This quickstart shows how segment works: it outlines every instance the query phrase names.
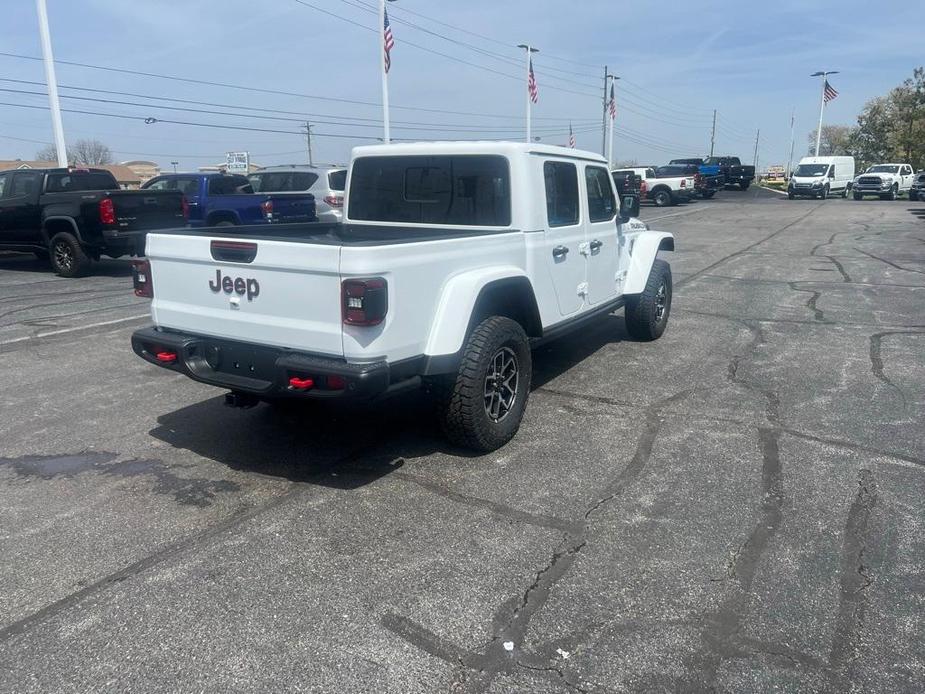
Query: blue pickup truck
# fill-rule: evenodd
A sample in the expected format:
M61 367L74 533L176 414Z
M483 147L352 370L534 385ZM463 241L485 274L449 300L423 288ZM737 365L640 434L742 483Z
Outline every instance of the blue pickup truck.
M189 211L189 225L193 227L210 227L278 223L317 222L314 196L310 193L294 194L255 193L249 180L243 175L216 173L178 173L158 176L146 182L141 188L148 190L181 191L185 197Z
M726 182L726 178L719 165L708 163L702 158L685 158L681 159L672 159L668 165L680 165L697 166L700 177L697 187L699 194L706 199L712 198L716 192L723 189Z

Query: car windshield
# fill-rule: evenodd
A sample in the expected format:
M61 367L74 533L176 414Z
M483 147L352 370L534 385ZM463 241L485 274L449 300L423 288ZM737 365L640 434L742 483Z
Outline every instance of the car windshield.
M867 171L867 173L892 173L894 174L899 172L899 166L881 165L871 166Z
M823 176L828 169L828 164L799 164L794 174L794 175L800 177L812 177Z

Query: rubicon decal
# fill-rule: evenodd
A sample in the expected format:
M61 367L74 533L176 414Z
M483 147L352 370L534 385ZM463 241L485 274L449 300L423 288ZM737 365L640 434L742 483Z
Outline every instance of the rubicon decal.
M217 269L215 279L209 281L209 287L213 293L218 293L222 291L227 294L237 293L238 295L247 296L248 302L259 296L260 290L260 286L257 280L253 278L233 277L227 275L223 276L220 270Z

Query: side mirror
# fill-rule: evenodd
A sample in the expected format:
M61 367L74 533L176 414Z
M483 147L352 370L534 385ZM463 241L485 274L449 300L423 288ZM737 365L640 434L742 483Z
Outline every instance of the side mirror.
M628 222L630 218L638 216L640 207L640 202L638 196L634 195L626 195L621 198L621 204L619 216L619 221L622 223Z

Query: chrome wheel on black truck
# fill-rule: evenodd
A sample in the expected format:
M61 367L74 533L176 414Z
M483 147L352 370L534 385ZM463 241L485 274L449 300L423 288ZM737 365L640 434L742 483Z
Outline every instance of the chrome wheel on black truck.
M437 394L441 411L442 428L449 439L457 445L487 453L502 446L515 435L520 425L526 407L532 374L532 360L528 338L520 324L506 317L494 316L482 321L468 337L457 374L437 384Z

